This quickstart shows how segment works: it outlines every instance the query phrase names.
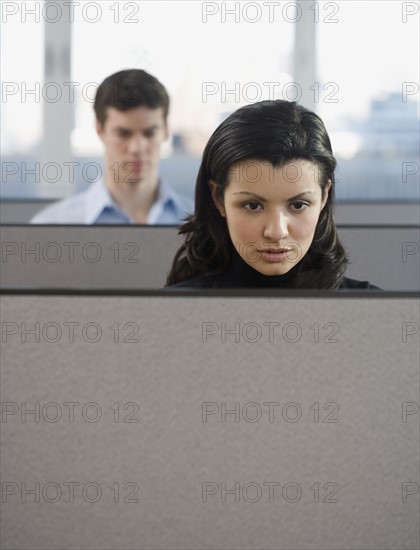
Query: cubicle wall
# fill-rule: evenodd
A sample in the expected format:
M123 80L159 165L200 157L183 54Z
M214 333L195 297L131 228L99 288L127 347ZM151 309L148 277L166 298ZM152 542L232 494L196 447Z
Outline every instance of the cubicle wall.
M346 200L344 203L340 202L336 202L334 217L337 224L377 225L386 223L389 225L408 225L415 226L419 224L420 216L420 206L417 201L406 202L400 201L396 202L382 201L377 202L373 201L365 202ZM0 203L0 219L3 224L26 224L30 222L31 218L56 201L49 199L15 199L3 197ZM181 193L189 194L189 191L180 189Z
M2 287L68 288L78 289L87 288L113 288L117 289L138 288L161 288L164 284L175 253L183 241L176 227L158 226L11 226L1 226L1 258L0 271ZM419 228L411 226L383 227L362 227L342 226L338 228L340 238L348 253L351 261L346 274L351 278L366 280L386 290L416 290L420 289Z
M271 292L271 297L255 291L252 296L219 291L211 296L199 291L188 297L155 292L120 295L65 295L10 293L2 296L2 548L106 549L115 548L146 549L415 549L419 547L419 299L413 294L383 295Z

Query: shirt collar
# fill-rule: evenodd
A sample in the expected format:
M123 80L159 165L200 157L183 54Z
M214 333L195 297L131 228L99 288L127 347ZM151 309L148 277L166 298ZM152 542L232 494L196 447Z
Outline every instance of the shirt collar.
M94 224L104 210L107 208L118 212L130 221L129 216L124 212L121 209L113 200L105 184L104 180L101 178L93 184L85 191L86 195L85 224Z
M147 223L152 225L158 223L164 211L172 208L176 212L177 210L183 212L182 204L181 204L177 195L173 190L166 182L159 180L156 200L153 204L149 212L147 219Z
M129 223L134 223L130 216L115 203L103 179L101 177L97 182L93 183L85 192L86 196L85 224L94 224L101 214L107 208L116 211L121 215L126 218ZM170 186L164 180L159 180L158 187L157 197L150 212L153 218L159 214L167 205L172 204L183 212L183 206L178 196ZM149 221L148 219L148 223L156 223Z
M169 185L163 180L159 180L157 197L156 202L163 205L161 206L165 206L171 202L178 206L179 201L179 197Z

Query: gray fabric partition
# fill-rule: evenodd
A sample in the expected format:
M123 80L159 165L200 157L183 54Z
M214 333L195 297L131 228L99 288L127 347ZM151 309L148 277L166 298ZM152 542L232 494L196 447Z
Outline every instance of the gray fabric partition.
M163 286L173 258L183 239L177 232L177 227L121 226L1 226L1 251L0 278L2 287L69 288L114 288L119 289L142 288L157 289ZM351 263L347 271L347 276L357 279L366 280L386 290L420 290L420 268L419 253L420 229L415 227L373 228L339 227L339 235L350 256Z
M346 202L337 202L335 206L335 219L337 224L364 225L376 225L387 224L391 226L405 224L415 226L419 224L420 216L420 205L414 201L410 202L373 202L375 201L364 202L356 201L354 202L346 200ZM8 224L24 224L29 223L30 219L43 209L53 203L55 200L41 199L14 199L2 197L0 201L0 217L1 223ZM180 192L189 195L189 191L184 189L179 189Z
M416 549L419 545L419 310L417 297L354 297L348 294L327 297L279 297L71 296L6 295L2 297L2 549L109 549Z

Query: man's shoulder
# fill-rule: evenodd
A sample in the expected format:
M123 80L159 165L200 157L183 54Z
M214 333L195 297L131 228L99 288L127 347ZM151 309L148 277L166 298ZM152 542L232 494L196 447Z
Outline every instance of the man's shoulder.
M194 209L194 200L188 195L184 193L177 190L165 181L164 184L168 193L169 191L170 196L178 208L184 210L189 213L192 213Z
M33 217L30 222L34 224L81 224L85 223L85 211L86 191L82 191L70 197L58 201L45 208Z
M194 200L190 197L186 195L182 194L181 193L180 198L183 207L185 211L189 213L193 213L194 211Z

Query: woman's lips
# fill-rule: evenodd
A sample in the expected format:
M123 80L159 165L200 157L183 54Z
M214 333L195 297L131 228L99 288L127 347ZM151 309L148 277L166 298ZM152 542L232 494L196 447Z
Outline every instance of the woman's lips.
M280 262L284 261L288 259L288 253L292 251L289 249L282 249L284 248L276 249L271 248L269 249L264 249L258 250L262 259L269 262L273 263Z

